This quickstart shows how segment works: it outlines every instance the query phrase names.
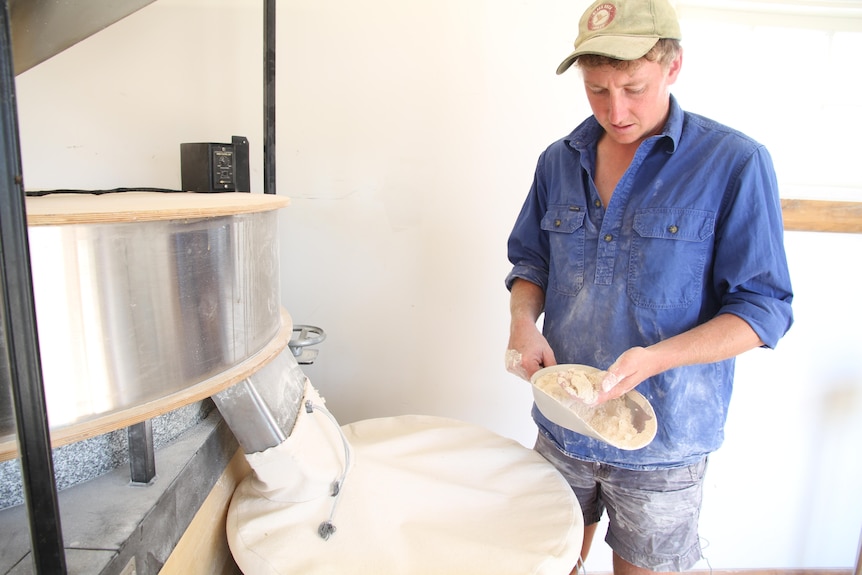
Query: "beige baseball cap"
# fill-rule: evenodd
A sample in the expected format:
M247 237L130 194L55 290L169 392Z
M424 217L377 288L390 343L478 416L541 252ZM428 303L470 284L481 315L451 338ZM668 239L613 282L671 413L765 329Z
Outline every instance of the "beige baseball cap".
M595 54L621 60L635 60L644 56L661 38L681 39L681 31L676 13L668 0L597 0L585 11L580 20L578 36L574 43L575 49L558 67L556 73L561 74L567 70L579 56L586 54Z

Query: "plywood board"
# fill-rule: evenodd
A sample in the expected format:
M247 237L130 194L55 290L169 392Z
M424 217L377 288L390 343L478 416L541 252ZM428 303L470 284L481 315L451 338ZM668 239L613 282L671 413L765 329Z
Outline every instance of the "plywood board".
M32 226L82 224L91 223L122 223L217 217L274 210L288 206L290 202L287 197L270 194L232 193L156 192L124 192L97 194L62 193L26 197L27 223Z

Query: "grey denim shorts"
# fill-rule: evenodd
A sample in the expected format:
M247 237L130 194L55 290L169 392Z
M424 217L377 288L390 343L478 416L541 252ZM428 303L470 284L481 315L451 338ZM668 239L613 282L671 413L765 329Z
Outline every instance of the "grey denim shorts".
M568 456L540 432L534 448L556 467L570 484L579 501L586 525L597 524L606 508L610 524L605 540L616 554L633 565L655 571L685 571L702 559L698 527L707 457L691 466L647 471L631 470L599 463L583 461Z

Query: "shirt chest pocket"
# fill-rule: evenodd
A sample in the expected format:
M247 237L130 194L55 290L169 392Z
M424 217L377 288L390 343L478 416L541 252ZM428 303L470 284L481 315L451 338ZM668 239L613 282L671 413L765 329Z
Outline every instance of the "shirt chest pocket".
M714 230L715 214L709 211L675 208L653 208L639 210L634 217L632 246L630 254L627 289L630 298L636 306L658 309L681 308L691 305L701 294L707 279L706 266L711 259Z
M584 207L568 205L562 206L550 206L541 221L541 229L547 233L549 246L549 288L564 294L575 295L582 287L584 282L585 252L585 234L584 223L586 211Z

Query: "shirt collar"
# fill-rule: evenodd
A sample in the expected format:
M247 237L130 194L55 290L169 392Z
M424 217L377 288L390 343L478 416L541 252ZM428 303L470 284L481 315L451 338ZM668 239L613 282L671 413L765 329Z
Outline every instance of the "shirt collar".
M594 116L590 116L569 135L564 140L566 145L582 153L595 146L604 132ZM662 131L656 138L667 138L669 142L668 153L673 153L676 149L682 133L684 114L675 97L671 93L670 97L668 118Z

